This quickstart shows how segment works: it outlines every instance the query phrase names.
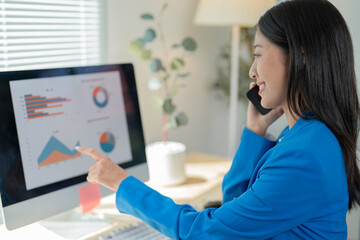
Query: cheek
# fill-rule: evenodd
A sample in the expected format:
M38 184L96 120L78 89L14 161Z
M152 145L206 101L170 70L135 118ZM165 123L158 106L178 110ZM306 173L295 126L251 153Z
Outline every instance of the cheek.
M263 69L265 75L266 73L269 80L269 83L271 83L280 90L284 90L287 88L289 73L289 69L288 64L287 62L279 61L279 59L274 59L270 60L269 58L268 64L269 63L265 68L265 65Z
M287 71L284 70L286 69L279 69L279 70L278 74L274 75L274 78L276 75L276 79L273 79L272 90L276 92L276 96L278 103L278 104L282 104L286 102L287 91L288 85L288 75Z
M266 65L262 66L261 70L262 72L263 79L266 83L265 93L266 95L266 104L270 105L266 107L276 107L283 104L286 100L288 81L288 71L286 67L282 64L278 62L277 64L273 62Z
M267 82L269 81L270 82L272 78L272 76L273 78L275 73L275 76L277 72L276 68L278 67L271 58L264 55L259 59L258 60L256 64L256 69L258 74L261 79Z

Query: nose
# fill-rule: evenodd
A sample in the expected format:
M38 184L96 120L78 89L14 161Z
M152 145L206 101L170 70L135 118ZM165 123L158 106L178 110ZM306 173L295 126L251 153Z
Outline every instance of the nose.
M257 79L258 75L257 74L255 61L254 61L249 71L249 77L252 79Z

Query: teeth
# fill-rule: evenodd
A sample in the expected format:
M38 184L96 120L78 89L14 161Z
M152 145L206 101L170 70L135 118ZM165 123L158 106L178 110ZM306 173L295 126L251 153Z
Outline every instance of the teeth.
M264 84L262 84L259 86L259 90L263 90L264 86L265 88Z

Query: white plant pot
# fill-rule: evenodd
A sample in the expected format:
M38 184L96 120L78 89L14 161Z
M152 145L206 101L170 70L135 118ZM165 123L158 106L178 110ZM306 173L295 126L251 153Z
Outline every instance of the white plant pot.
M175 185L183 183L186 179L185 168L186 152L186 148L184 144L177 142L163 142L156 142L146 145L146 152L147 160L149 171L149 178L151 183L156 185L163 186Z

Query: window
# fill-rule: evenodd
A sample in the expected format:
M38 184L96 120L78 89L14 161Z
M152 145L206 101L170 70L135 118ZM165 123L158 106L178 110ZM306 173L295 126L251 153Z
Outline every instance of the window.
M72 66L93 65L100 63L104 57L101 50L103 41L101 32L102 26L103 9L105 9L101 0L0 0L0 71L31 69Z

